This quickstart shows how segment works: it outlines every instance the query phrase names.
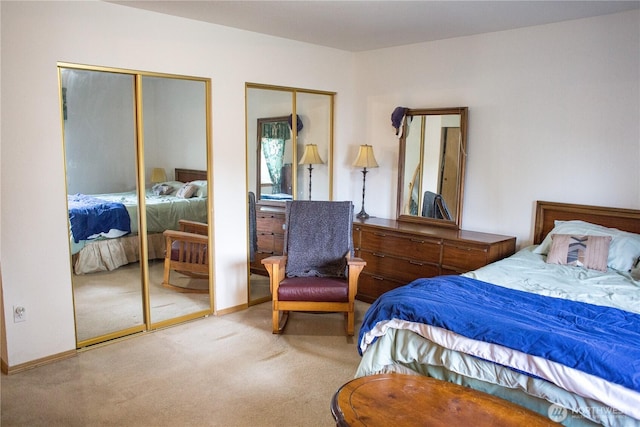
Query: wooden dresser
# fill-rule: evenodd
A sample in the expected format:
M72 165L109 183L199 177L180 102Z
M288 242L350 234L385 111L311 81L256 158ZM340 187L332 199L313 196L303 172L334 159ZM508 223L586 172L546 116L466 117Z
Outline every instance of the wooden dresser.
M250 265L250 269L252 273L268 276L267 272L260 260L273 255L283 255L284 239L285 207L262 205L259 201L256 206L257 253L254 260Z
M383 293L419 278L450 274L460 274L483 266L511 255L515 252L516 237L438 227L380 218L371 218L364 220L355 220L353 230L355 256L363 258L367 263L359 278L357 299L367 302L372 302Z

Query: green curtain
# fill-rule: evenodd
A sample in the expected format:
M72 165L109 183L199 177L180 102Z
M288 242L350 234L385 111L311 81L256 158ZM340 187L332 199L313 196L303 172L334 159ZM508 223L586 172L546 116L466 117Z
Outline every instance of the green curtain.
M278 122L264 123L262 127L262 132L261 134L263 138L276 139L280 139L284 141L291 139L290 129L288 124L285 120L285 122Z

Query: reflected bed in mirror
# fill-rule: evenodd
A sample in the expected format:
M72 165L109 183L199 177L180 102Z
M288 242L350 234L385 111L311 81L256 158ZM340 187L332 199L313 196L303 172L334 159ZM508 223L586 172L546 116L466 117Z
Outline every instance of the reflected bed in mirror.
M467 121L468 111L467 107L455 107L436 109L408 109L405 114L400 139L398 174L398 186L397 215L399 221L423 222L451 228L459 228L461 219L467 140Z

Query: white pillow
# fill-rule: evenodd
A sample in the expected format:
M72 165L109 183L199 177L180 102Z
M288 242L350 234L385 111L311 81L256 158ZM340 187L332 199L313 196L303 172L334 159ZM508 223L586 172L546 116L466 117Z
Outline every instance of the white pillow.
M207 181L205 180L196 180L191 182L191 184L195 185L197 189L194 195L194 197L205 198L207 197Z
M170 194L174 192L179 190L184 184L183 182L177 181L166 181L155 185L166 185L168 186L173 190L170 192L166 194Z
M570 221L555 221L555 226L538 247L532 251L539 254L547 255L551 247L553 234L591 235L598 236L611 236L612 240L610 245L607 265L612 268L622 272L630 272L634 261L640 254L640 235L619 230L615 228L610 228L578 220L572 220Z

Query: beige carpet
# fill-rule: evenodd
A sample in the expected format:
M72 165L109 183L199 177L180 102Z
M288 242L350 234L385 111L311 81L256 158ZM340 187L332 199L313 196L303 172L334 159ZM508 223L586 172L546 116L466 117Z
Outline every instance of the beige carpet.
M343 334L344 322L342 314L320 314L292 313L284 335L272 335L270 303L263 303L226 316L205 318L163 330L149 333L81 352L76 357L1 378L1 426L8 426L307 426L335 426L330 410L331 396L342 384L352 379L360 359L356 349L357 336L349 339ZM369 304L357 302L356 323L357 329Z
M102 272L83 275L74 275L73 279L74 299L78 341L80 341L143 324L143 304L139 263L132 263L112 271ZM152 322L159 322L209 308L209 294L183 293L162 286L163 272L163 262L156 260L149 263L150 312ZM177 286L207 289L208 280L191 278L176 272L171 272L171 283Z

